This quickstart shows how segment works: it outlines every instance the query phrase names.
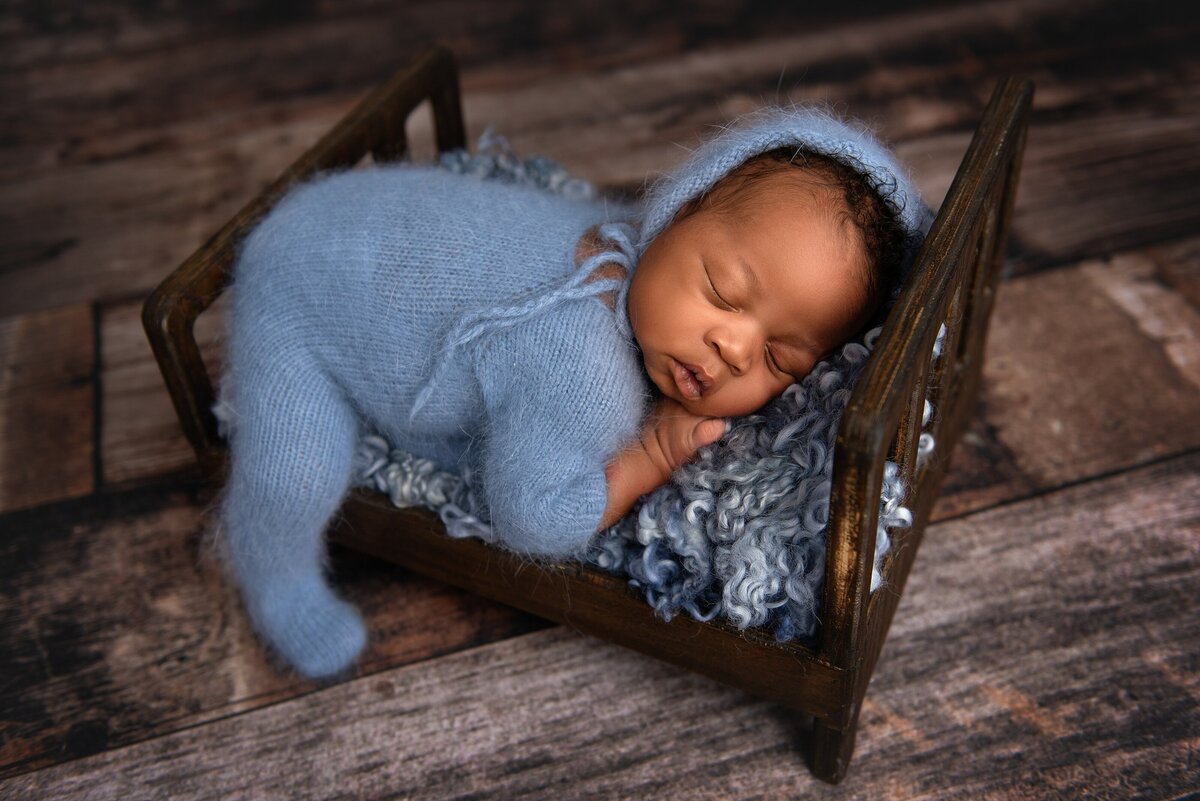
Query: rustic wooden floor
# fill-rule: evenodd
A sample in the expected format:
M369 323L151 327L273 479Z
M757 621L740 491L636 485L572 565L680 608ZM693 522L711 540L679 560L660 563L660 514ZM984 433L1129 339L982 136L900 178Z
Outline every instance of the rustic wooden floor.
M897 3L829 4L803 12L767 2L700 2L678 17L664 4L492 2L399 2L46 3L18 0L0 10L0 738L2 798L970 798L1187 798L1200 789L1200 48L1196 4L1033 0L933 3L902 11ZM142 296L361 96L436 38L459 55L471 136L493 121L520 152L546 152L593 180L632 187L680 159L696 131L767 100L826 100L875 124L910 164L929 199L941 198L992 86L1002 74L1026 73L1038 86L1013 234L1012 277L999 294L977 420L962 443L867 696L851 773L837 789L813 781L794 748L803 728L777 709L713 682L356 555L336 553L337 585L366 611L375 639L355 676L320 686L279 671L264 658L205 544L207 503L137 320Z

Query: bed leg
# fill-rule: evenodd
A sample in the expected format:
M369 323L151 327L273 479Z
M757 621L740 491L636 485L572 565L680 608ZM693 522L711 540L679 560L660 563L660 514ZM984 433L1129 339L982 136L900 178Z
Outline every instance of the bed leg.
M856 719L848 729L838 729L819 720L814 720L812 733L811 772L819 779L834 784L839 783L845 775L854 749L857 726Z

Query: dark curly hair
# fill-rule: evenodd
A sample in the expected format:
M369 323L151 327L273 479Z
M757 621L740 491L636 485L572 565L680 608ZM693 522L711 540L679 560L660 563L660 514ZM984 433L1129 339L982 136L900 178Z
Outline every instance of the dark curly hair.
M831 210L853 223L862 237L868 263L865 279L868 296L884 305L894 296L900 282L904 259L909 247L909 236L901 222L899 212L891 198L892 187L873 185L864 174L852 166L827 155L805 148L785 147L763 152L749 159L727 175L703 195L688 204L683 216L703 208L722 210L732 207L745 190L762 179L791 169L806 182L840 190L841 208Z

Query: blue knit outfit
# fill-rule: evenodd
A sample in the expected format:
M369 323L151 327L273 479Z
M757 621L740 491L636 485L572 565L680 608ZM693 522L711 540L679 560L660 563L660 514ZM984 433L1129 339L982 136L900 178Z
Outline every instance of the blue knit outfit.
M534 187L484 180L431 167L400 165L324 175L290 192L247 238L235 267L229 365L221 396L231 423L231 471L222 510L227 555L255 627L287 661L308 677L335 674L351 664L367 635L357 611L336 596L324 579L323 532L350 487L359 439L369 433L450 473L470 474L475 504L459 521L464 532L480 517L499 544L526 555L581 559L587 555L608 498L604 468L621 447L635 438L652 393L624 312L628 281L586 281L597 265L616 261L631 274L641 253L683 205L751 156L781 146L807 146L857 167L896 210L917 245L929 218L897 164L868 134L815 111L792 108L761 115L705 144L685 165L655 185L643 209L551 194ZM575 246L586 230L601 223L600 235L611 249L575 266ZM597 297L608 290L618 294L615 312Z
M451 470L470 470L480 478L489 516L506 547L531 556L581 557L598 526L607 501L606 464L637 432L650 390L623 314L615 314L596 294L627 285L583 280L602 261L632 262L631 228L618 224L601 226L614 250L575 268L575 246L586 229L629 211L622 206L556 197L535 189L484 181L434 168L401 165L326 175L292 191L247 238L235 268L229 365L224 396L233 411L231 474L222 508L229 559L255 626L287 661L310 677L344 669L366 641L358 613L334 595L324 579L322 533L349 488L356 445L365 430Z

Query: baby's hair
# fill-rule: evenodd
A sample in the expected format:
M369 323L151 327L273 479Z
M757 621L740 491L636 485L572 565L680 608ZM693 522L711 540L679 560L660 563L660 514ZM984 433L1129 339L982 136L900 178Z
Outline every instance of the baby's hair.
M865 278L868 297L886 302L893 295L900 280L903 261L908 243L908 234L893 203L873 186L862 172L832 157L805 148L785 147L763 152L749 159L723 178L707 192L685 207L684 216L702 208L720 211L731 209L744 195L746 189L765 178L789 170L808 183L841 191L841 208L829 210L852 222L862 237L868 263Z

